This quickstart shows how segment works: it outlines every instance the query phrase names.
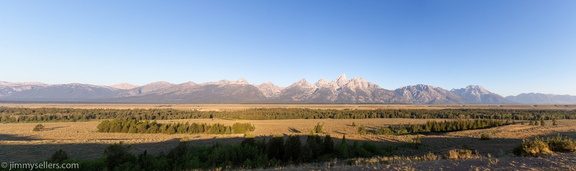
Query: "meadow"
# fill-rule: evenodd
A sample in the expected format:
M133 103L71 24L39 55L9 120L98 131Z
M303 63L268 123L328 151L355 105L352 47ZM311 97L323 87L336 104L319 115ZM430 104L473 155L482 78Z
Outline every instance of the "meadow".
M532 139L536 137L551 137L559 135L576 138L576 120L555 117L571 116L574 106L556 105L534 106L530 105L506 106L492 105L438 106L393 105L282 105L278 104L268 105L157 105L147 104L130 106L126 105L76 104L67 106L63 104L13 104L9 105L1 104L9 109L18 108L35 109L50 108L65 108L95 110L108 108L113 109L163 109L209 111L241 111L256 108L268 108L273 111L282 109L298 111L303 107L315 112L328 112L324 110L359 111L385 110L418 111L425 113L432 113L440 111L458 112L462 109L467 112L478 113L490 113L502 109L502 113L520 110L517 115L500 115L502 123L508 120L515 123L489 128L447 132L439 132L408 134L378 134L370 133L382 128L409 125L425 124L430 121L456 121L476 118L428 118L424 119L398 118L336 119L332 118L314 119L244 119L211 117L189 119L172 119L156 120L158 124L198 123L232 125L236 123L249 123L255 126L255 131L245 134L204 134L120 133L98 132L97 126L103 121L112 118L104 118L69 121L56 120L52 121L31 121L5 122L0 124L0 161L34 162L48 159L58 150L64 150L70 159L79 160L99 160L104 156L104 152L109 146L120 142L130 145L129 152L136 155L146 152L152 155L162 155L177 147L183 142L193 145L212 145L216 143L239 144L248 136L261 140L279 136L286 138L291 135L299 135L304 142L306 136L312 134L323 136L330 135L337 144L345 137L347 143L351 145L355 142L368 142L379 146L386 150L386 154L365 158L340 159L340 160L329 159L312 163L280 165L271 168L281 168L322 169L329 168L347 170L351 167L359 169L373 169L390 168L403 169L407 168L424 169L430 166L440 165L433 168L453 169L462 167L475 168L500 168L523 169L540 167L529 162L544 162L528 157L516 157L512 151L525 139ZM570 153L548 155L541 159L551 162L549 168L571 168L574 155ZM464 159L452 160L448 156L454 150L465 150L474 152ZM417 159L409 157L426 156L430 154L445 160L430 161ZM1 116L23 116L22 112L17 114L5 112ZM529 119L509 119L523 117L525 112L534 117ZM39 123L45 127L40 131L32 131ZM544 121L545 125L535 124L529 125L530 120L534 123ZM316 125L323 125L320 133L316 131ZM368 133L359 132L360 128L366 129ZM217 117L221 113L210 113ZM405 156L398 158L394 159L394 156ZM482 139L482 135L489 138ZM231 113L225 113L227 117Z

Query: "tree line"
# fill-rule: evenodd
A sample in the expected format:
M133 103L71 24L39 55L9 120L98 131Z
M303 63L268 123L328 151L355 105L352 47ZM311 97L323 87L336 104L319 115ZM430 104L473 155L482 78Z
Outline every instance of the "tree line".
M145 133L182 134L201 134L199 133L208 134L241 134L249 132L256 130L253 124L247 123L235 123L231 126L227 126L219 123L210 124L204 123L173 123L161 124L154 121L139 121L131 119L122 120L118 119L112 120L104 120L97 126L98 132L110 132L133 133Z
M78 162L83 170L182 170L205 169L244 169L265 168L281 166L292 164L327 161L334 158L343 159L355 157L369 157L386 154L388 152L379 146L368 142L362 142L354 141L351 146L344 137L340 142L337 142L329 135L322 137L318 135L309 135L305 138L298 135L291 135L286 137L282 136L276 136L268 139L264 138L258 140L253 137L247 137L241 143L235 144L192 145L186 142L182 142L167 153L163 153L156 155L147 154L147 151L137 155L130 152L130 146L122 143L110 145L104 151L104 157L96 160L72 161L66 157L52 157L51 161L68 162Z
M408 134L431 133L435 133L448 132L468 130L489 128L496 127L504 125L512 124L515 122L490 119L478 119L476 120L466 120L444 121L439 122L437 121L429 121L425 124L410 124L406 125L402 124L394 126L383 127L378 129L371 132L367 130L365 126L359 126L357 131L361 134L369 133L381 135L399 135Z
M293 108L259 108L231 111L209 111L187 110L163 109L84 109L62 108L26 108L0 107L0 122L4 123L25 122L72 122L96 120L111 119L159 120L186 119L212 118L235 119L263 120L266 119L357 119L380 118L402 118L425 119L484 119L515 120L525 120L576 119L576 110L531 110L509 109L446 109L438 110L416 109L393 109L353 110L317 109Z

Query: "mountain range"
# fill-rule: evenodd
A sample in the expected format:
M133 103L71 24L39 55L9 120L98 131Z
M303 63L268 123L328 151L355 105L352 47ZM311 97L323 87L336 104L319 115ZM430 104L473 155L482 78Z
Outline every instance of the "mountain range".
M280 87L269 82L258 85L250 84L247 80L243 79L233 81L223 80L215 82L200 83L189 82L178 84L174 84L166 82L155 82L141 86L137 86L125 83L111 86L102 86L76 83L68 84L47 84L34 82L26 83L13 83L0 81L0 102L23 102L110 103L380 103L403 104L576 104L576 96L531 93L505 97L491 92L478 85L471 85L464 88L448 90L433 86L420 84L402 87L395 90L388 90L361 78L348 79L345 74L332 81L321 79L313 84L303 79L287 87Z

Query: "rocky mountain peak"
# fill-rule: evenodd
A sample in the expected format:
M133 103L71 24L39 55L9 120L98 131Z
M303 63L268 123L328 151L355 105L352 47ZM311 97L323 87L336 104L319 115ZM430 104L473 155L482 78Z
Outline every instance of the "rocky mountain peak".
M470 103L477 104L508 104L513 103L513 102L497 94L491 92L478 85L470 85L465 88L455 89L451 89L453 90L449 91L465 99Z
M265 82L267 83L263 83L257 86L256 87L262 92L265 97L277 97L281 92L282 88L276 85L271 82Z
M126 83L120 83L122 84L117 84L110 87L112 87L118 89L123 89L123 90L136 88L140 86L138 86Z
M299 80L300 81L294 83L293 85L302 86L310 86L311 85L306 79L303 79Z
M322 87L328 84L329 83L326 79L323 78L319 80L314 84L318 87Z
M464 94L472 95L477 96L485 95L489 94L493 94L493 93L485 89L481 86L477 85L468 85L467 87L458 89L453 89L450 91L461 96Z
M239 79L234 81L229 82L232 84L250 84L246 79L242 78Z
M345 73L344 75L343 73L340 77L333 81L337 84L335 85L339 85L337 86L341 87L348 83L349 81L346 77Z
M422 84L415 84L417 85L413 85L405 86L398 89L407 90L430 90L436 88L433 86Z

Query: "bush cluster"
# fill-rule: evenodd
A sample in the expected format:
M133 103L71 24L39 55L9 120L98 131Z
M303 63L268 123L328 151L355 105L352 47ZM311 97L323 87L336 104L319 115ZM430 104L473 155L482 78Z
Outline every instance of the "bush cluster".
M475 158L479 156L474 152L472 150L464 149L451 149L453 150L449 150L445 157L447 159L466 159Z
M490 134L484 133L480 135L480 140L490 140L491 138Z
M176 133L183 134L197 134L201 133L208 134L240 134L253 131L256 129L252 124L248 123L235 123L231 126L226 126L222 124L218 123L213 124L201 123L176 123L160 124L154 121L150 122L148 121L126 120L115 119L113 120L104 120L97 126L98 132L111 132L134 133L153 133L176 134Z
M33 131L40 131L44 130L45 126L41 124L37 124L33 129Z
M546 154L554 152L576 152L576 142L570 138L561 136L559 133L556 137L550 138L535 138L534 140L530 140L524 139L521 144L514 148L513 153L519 156L536 156L540 154Z

